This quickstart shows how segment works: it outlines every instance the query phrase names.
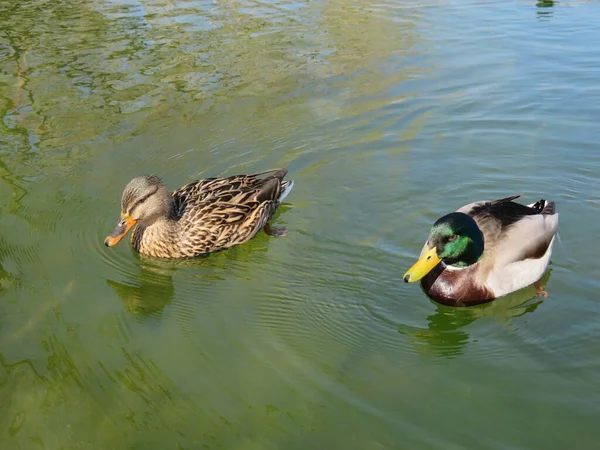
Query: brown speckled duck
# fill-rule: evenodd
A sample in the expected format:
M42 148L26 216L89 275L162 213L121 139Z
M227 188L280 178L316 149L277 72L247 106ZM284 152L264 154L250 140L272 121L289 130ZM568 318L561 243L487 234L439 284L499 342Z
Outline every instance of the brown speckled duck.
M429 297L441 303L453 306L463 306L486 302L516 291L532 284L536 285L538 295L548 296L540 281L548 265L558 227L558 214L553 201L542 200L527 206L514 202L518 195L497 200L471 203L437 220L432 227L419 259L404 275L405 282L420 282Z
M271 228L268 223L282 200L288 195L293 186L293 180L283 181L288 169L283 168L247 175L236 175L225 178L209 178L195 181L184 186L170 194L161 179L153 175L141 176L130 181L123 192L121 207L121 219L105 241L106 246L114 246L135 226L131 240L134 249L144 255L160 258L177 259L189 258L217 251L241 244L253 238L263 228L268 235L285 235L286 231ZM257 176L271 174L263 178Z

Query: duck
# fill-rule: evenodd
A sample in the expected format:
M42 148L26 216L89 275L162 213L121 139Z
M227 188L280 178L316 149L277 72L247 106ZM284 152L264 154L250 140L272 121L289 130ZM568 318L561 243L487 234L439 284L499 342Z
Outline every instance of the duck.
M283 200L287 197L294 185L294 180L283 180L289 170L283 168L248 174L209 178L193 181L170 193L162 180L157 175L145 175L134 178L126 186L122 194L120 220L103 243L108 247L116 246L132 229L131 241L133 249L142 255L165 259L186 259L212 253L244 243L256 236L262 228L269 236L283 236L287 234L285 228L275 229L268 223Z
M439 303L451 306L468 306L488 302L534 284L538 296L549 296L540 281L549 264L554 242L558 231L558 214L555 209L555 202L542 199L530 205L525 205L515 202L522 194L491 201L480 201L468 204L438 219L433 225L418 260L404 275L404 282L411 283L421 281L421 287L430 298Z

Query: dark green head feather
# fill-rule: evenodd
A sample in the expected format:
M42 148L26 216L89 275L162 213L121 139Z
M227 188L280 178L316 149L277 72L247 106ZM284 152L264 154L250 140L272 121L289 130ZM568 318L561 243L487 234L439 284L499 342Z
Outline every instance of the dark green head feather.
M463 267L476 263L481 258L484 248L484 239L481 231L472 217L464 213L454 212L444 216L436 221L432 227L428 241L428 247L435 246L439 257L447 264Z

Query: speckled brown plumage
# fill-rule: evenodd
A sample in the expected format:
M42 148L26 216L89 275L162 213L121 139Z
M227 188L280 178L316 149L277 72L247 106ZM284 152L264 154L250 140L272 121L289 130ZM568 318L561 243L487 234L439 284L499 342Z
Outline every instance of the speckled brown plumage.
M122 203L122 213L135 220L136 224L131 237L133 248L142 254L154 257L174 259L189 258L221 250L246 242L255 236L267 223L272 217L281 201L287 194L293 185L293 181L282 181L287 173L286 168L248 175L237 175L224 178L207 178L190 183L173 192L168 198L161 198L169 194L161 180L151 175L141 180L134 179L124 191ZM264 179L257 176L268 174Z

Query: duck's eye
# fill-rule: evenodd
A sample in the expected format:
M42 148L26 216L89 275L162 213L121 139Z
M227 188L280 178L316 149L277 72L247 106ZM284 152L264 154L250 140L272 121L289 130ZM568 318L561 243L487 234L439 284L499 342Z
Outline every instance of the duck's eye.
M458 237L458 236L454 234L452 235L449 237L448 236L448 241L450 242L455 241Z

